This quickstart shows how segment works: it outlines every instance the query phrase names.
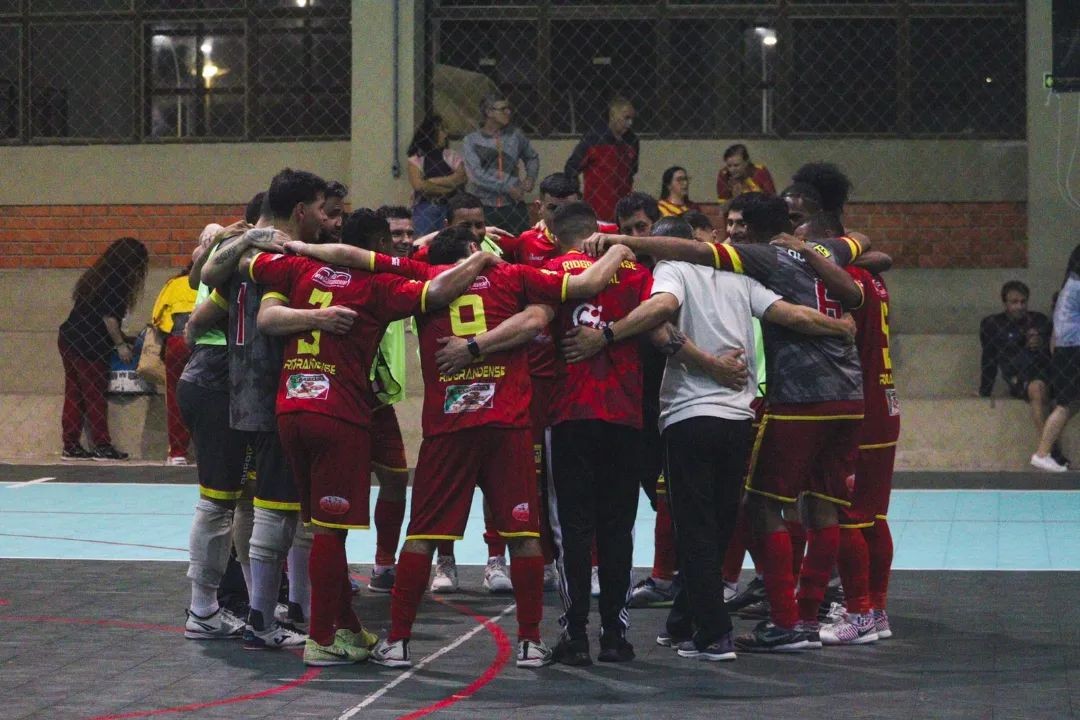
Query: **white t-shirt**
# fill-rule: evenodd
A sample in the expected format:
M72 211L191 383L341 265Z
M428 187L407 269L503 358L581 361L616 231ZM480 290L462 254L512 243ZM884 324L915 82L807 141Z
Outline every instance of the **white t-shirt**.
M681 308L673 321L674 325L704 351L715 354L743 347L750 379L757 376L754 334L751 316L761 318L770 306L782 298L759 282L749 277L689 263L664 261L655 266L652 293L668 293L674 296ZM671 424L693 417L706 416L737 420L752 419L753 415L750 405L757 392L753 381L738 391L721 386L702 371L669 357L661 384L659 425L661 431Z

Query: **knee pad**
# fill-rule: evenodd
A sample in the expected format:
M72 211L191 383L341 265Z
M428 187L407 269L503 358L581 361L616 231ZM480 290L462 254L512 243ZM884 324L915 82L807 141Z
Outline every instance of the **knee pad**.
M313 526L305 524L301 522L297 522L295 532L292 543L291 548L301 550L306 552L310 552L314 537Z
M219 585L228 563L230 549L232 542L233 509L218 504L203 498L197 502L189 537L189 549L190 559L187 577L198 583L215 587Z
M283 511L254 507L254 520L250 544L250 558L265 562L283 562L286 558L293 541L297 524L298 514L294 511Z
M248 565L250 561L250 543L254 521L252 500L243 498L237 501L233 522L233 541L238 561L243 565Z

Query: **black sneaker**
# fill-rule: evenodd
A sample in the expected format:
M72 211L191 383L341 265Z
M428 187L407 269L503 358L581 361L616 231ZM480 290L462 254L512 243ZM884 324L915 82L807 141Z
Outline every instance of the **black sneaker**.
M769 620L765 620L760 623L749 633L740 636L735 639L734 644L739 650L747 652L796 652L804 649L809 645L806 635L798 630L781 628L775 625Z
M128 460L129 454L120 451L110 444L98 445L93 452L92 459L99 461L116 460Z
M685 641L678 646L677 652L680 657L709 661L730 661L736 659L735 648L733 638L733 633L729 631L703 648L699 648L693 640Z
M92 459L94 458L94 454L81 446L79 443L74 445L66 446L62 449L61 458L63 460L81 460Z
M377 593L389 593L392 591L396 577L395 568L391 567L380 572L376 572L373 568L367 587L369 591Z
M674 634L665 629L660 632L656 638L656 644L663 647L669 647L675 649L681 644L691 639L689 635L684 636L678 634Z
M565 631L560 637L558 642L552 651L555 662L573 666L592 666L592 660L590 655L588 638L584 635L572 637Z
M748 606L767 599L767 595L764 582L761 578L755 577L747 586L730 601L725 603L725 609L730 613L737 612Z
M1064 455L1058 443L1054 443L1051 450L1050 455L1059 465L1070 467L1070 460Z
M768 599L766 598L750 604L744 607L735 614L743 618L750 619L762 619L769 618L771 613L771 605Z
M601 649L597 658L599 662L627 662L633 660L635 656L633 645L625 639L623 635L615 633L602 635L600 641Z

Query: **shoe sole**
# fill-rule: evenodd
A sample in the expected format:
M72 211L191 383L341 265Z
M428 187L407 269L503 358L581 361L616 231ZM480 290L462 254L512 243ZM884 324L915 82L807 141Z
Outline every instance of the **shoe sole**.
M512 594L513 590L512 586L504 587L493 587L484 582L481 586L491 594Z
M821 643L833 647L839 646L860 645L869 644L877 641L880 637L878 633L874 632L848 641L839 640L835 642L829 642L823 639Z
M437 588L433 587L429 590L434 594L448 594L455 593L459 590L458 586L454 586L450 587L444 587Z
M367 590L374 593L384 594L388 594L392 592L392 588L385 588L375 587L369 584L367 587Z
M801 642L791 644L774 646L740 645L736 642L736 649L740 651L752 653L797 653L809 648L810 644L808 641L799 641Z
M734 651L720 655L713 654L696 651L690 651L676 650L677 654L681 657L713 662L722 661L733 661L737 659L737 655Z
M544 659L516 660L516 668L533 669L544 667L553 664L554 661L550 656Z
M368 661L382 666L399 669L408 668L412 667L411 661L407 660L396 660L376 658L375 656L370 656Z
M322 667L346 665L356 664L363 661L357 660L352 660L345 658L340 659L330 660L308 660L306 659L303 661L306 666L317 667Z
M184 635L185 638L191 640L234 640L242 638L242 634L229 634L225 635L217 634L203 633L196 631L191 631L185 630Z
M660 636L657 636L656 643L658 646L671 648L677 650L677 646L683 642L689 640L689 638L683 638L679 639L673 638L664 639L662 640Z
M878 639L881 640L892 638L893 634L891 630L880 631L879 629L878 634Z

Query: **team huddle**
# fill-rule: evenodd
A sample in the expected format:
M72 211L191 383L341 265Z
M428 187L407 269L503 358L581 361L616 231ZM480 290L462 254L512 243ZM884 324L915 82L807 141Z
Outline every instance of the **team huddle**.
M886 518L900 416L889 359L888 293L880 275L892 262L841 224L849 183L835 165L805 165L780 197L747 192L729 202L723 242L696 218L662 216L655 199L635 191L617 202L614 218L600 218L582 199L577 179L557 172L541 182L537 224L517 237L485 224L480 201L462 193L449 201L446 229L415 239L406 208L344 211L345 187L303 171L282 170L245 219L219 231L194 262L201 300L184 330L194 349L178 387L178 400L199 454L200 494L190 536L192 596L184 634L191 639L241 638L245 650L303 647L304 663L317 666L370 662L409 668L412 631L438 549L440 569L431 590L457 586L442 564L464 533L476 486L483 492L489 560L484 587L514 593L517 621L517 667L592 664L588 621L591 595L599 595L599 662L628 662L636 656L626 637L631 606L671 607L656 641L691 659L733 660L737 652L785 652L874 641L892 635L885 607L893 547ZM410 513L402 546L407 471L401 431L393 405L404 395L404 332L410 317L416 326L423 380L422 440L412 485ZM381 640L355 613L345 548L347 532L371 527L379 533L370 589L391 594L390 629ZM679 572L632 587L633 530L642 487L657 510L657 562ZM218 603L217 591L234 549L247 586L250 609L243 620ZM561 635L550 649L540 636L544 589L555 585L562 600ZM749 633L735 637L731 614L753 608L762 619ZM758 576L740 593L737 578L748 549ZM239 503L250 471L254 474L253 510L247 515ZM843 587L843 606L825 602L836 570ZM369 508L372 471L380 481L376 508ZM277 603L287 563L289 602Z

